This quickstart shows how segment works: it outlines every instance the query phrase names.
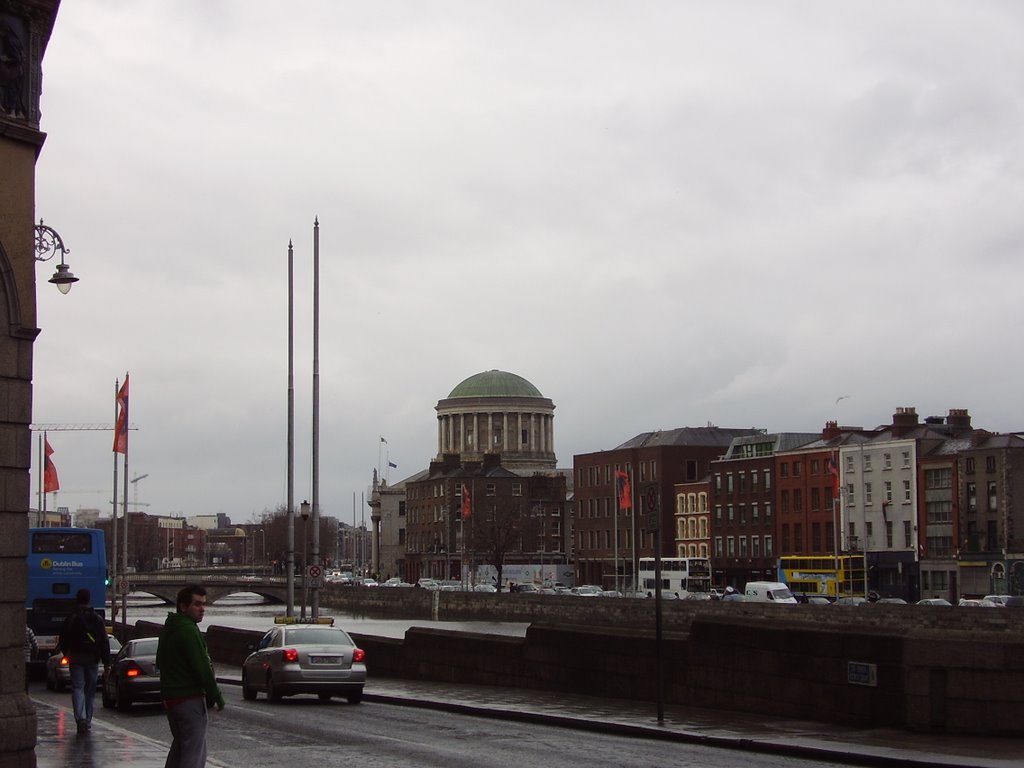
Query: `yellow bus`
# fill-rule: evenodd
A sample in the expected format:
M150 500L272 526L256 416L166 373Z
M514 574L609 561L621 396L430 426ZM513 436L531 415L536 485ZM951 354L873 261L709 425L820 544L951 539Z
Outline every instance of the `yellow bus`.
M838 557L793 555L780 557L778 561L778 570L779 580L787 584L792 592L832 597L855 596L864 596L867 590L865 560L864 555L842 555Z

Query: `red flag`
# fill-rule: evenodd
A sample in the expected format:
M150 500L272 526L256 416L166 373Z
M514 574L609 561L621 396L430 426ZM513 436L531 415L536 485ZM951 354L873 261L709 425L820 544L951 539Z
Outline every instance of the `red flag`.
M60 490L58 475L55 467L50 457L54 451L48 442L48 439L44 438L45 450L43 487L44 493L54 492Z
M117 395L117 404L119 408L115 429L115 435L113 447L113 452L126 454L128 446L128 409L129 381L128 374L126 374L125 380Z
M832 477L833 497L838 499L839 491L839 471L836 462L831 455L827 460L827 470Z
M632 509L631 487L629 477L627 473L623 471L615 471L616 494L620 510L628 509Z
M470 517L472 512L470 491L467 485L463 482L462 487L461 514L462 519L466 519Z

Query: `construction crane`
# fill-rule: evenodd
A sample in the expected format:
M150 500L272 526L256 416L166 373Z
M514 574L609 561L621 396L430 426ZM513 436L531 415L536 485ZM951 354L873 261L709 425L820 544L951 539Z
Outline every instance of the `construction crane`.
M133 497L132 506L138 508L139 504L137 500L138 482L143 479L149 477L148 473L140 475L137 475L129 481L133 487ZM147 503L145 506L149 506Z

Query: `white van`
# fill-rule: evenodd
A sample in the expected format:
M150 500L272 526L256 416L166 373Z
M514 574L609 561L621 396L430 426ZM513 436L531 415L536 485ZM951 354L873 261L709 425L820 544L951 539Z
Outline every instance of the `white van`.
M745 598L747 602L768 602L794 604L798 602L786 584L779 582L771 582L762 581L747 583L745 589Z

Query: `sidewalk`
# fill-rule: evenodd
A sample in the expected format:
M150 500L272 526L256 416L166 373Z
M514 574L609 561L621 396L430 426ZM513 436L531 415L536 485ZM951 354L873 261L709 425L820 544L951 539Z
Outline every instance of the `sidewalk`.
M854 729L816 723L678 707L666 707L664 724L658 725L654 704L525 690L378 679L366 686L364 701L402 705L626 735L862 765L1001 768L1021 768L1024 739L964 737L914 733L893 729ZM57 707L37 701L38 724L37 767L47 768L162 768L168 745L130 733L103 720L98 708L91 736L77 737L69 707ZM236 668L218 667L218 678L222 684L237 685L241 681ZM211 759L207 763L214 768L229 768Z

